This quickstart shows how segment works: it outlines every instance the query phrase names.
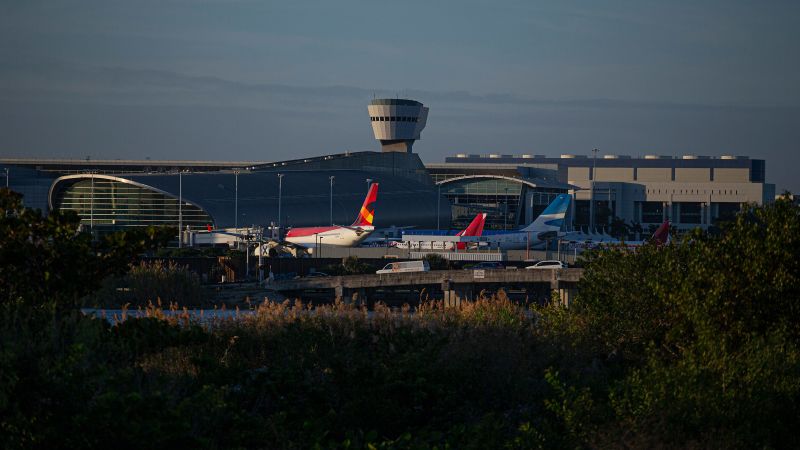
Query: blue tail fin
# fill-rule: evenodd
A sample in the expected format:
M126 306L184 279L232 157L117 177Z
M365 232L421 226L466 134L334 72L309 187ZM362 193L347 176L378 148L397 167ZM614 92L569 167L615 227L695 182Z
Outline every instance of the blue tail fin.
M565 194L559 194L551 203L531 224L523 229L523 231L533 231L537 232L550 231L557 231L561 229L564 223L565 216L570 204L571 195Z

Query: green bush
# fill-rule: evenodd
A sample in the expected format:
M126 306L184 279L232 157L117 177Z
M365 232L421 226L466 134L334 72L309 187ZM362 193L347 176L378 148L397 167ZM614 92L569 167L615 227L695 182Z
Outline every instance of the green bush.
M155 260L150 262L141 262L137 265L131 266L129 272L120 276L113 276L106 279L99 290L84 299L84 305L100 308L118 308L128 304L135 307L140 306L146 306L149 302L156 303L176 303L182 305L204 305L207 299L207 292L202 288L198 275L172 261Z

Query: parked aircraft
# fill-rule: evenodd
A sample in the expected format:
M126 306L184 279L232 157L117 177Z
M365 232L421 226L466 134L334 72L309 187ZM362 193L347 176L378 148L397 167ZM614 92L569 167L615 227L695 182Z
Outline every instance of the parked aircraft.
M659 245L665 245L670 243L670 237L669 233L670 225L670 220L665 220L656 230L649 240L637 241L621 241L606 235L588 235L582 232L572 233L567 233L563 238L571 243L584 248L593 248L603 246L623 245L627 247L637 247L649 242Z
M481 238L480 243L487 242L491 248L499 248L503 250L533 248L541 246L548 240L556 239L566 234L560 231L564 223L565 216L570 204L570 196L566 194L560 194L551 203L531 224L526 227L516 231L508 233L488 235Z
M457 242L440 240L444 236L432 235L412 235L413 239L419 236L419 240L405 240L401 242L394 243L393 246L400 248L423 249L451 250L455 248L458 249L467 249L467 242ZM487 215L486 213L478 213L475 217L465 229L455 234L455 236L464 236L477 237L482 235Z
M286 242L307 248L313 248L318 245L344 247L352 247L357 245L374 231L373 221L374 217L374 211L373 204L377 198L378 183L372 183L363 204L355 221L349 226L324 226L295 228L289 229L285 237Z

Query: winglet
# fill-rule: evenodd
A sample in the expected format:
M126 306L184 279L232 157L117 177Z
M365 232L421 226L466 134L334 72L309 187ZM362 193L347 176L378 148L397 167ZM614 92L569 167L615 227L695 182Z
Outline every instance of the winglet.
M377 199L378 183L372 183L363 204L355 221L351 226L357 227L372 226L374 219L374 209L373 204Z

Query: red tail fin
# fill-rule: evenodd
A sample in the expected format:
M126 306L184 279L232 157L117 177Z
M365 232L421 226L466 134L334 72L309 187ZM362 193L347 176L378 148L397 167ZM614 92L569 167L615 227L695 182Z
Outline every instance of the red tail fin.
M456 235L458 236L481 236L484 226L487 215L486 213L479 213L467 227L463 230ZM458 242L455 246L459 249L466 249L466 244L462 242Z
M652 241L660 245L668 244L670 240L669 230L670 228L670 223L668 220L663 223L659 227L654 233L652 237Z
M373 204L377 198L378 183L372 183L363 204L355 221L351 226L372 226L374 218L374 209Z
M481 236L484 226L487 213L479 213L466 228L457 234L457 236Z

